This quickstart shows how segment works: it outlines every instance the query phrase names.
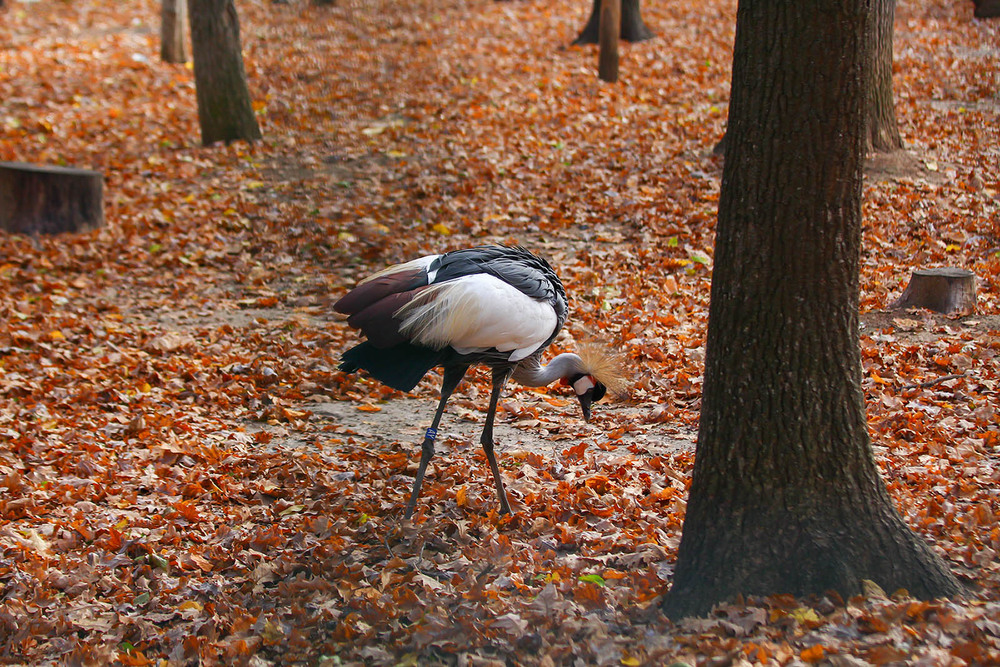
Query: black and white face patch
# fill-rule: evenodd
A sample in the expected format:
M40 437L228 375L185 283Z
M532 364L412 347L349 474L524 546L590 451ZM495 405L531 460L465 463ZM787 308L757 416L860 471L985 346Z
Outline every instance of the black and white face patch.
M589 375L583 375L571 383L575 393L579 396L582 396L589 390L595 387L595 382L593 377Z

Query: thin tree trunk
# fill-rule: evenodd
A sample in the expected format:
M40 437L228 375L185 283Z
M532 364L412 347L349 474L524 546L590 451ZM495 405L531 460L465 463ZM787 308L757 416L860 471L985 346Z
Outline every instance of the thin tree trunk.
M207 145L219 141L256 140L261 138L261 133L251 105L246 73L244 68L241 50L238 15L232 0L190 0L189 11L199 120L203 143Z
M655 36L653 32L646 26L641 16L639 0L621 0L621 22L619 36L621 40L632 42L644 41ZM593 0L592 10L584 29L572 44L598 44L600 35L601 0Z
M873 65L868 82L868 112L866 119L865 148L866 152L891 152L903 149L903 142L898 128L893 97L893 86L892 82L895 0L874 0L872 11L874 18L871 23L871 31L874 53Z
M183 63L187 61L185 38L185 28L187 24L187 0L162 0L161 13L161 59L168 63Z
M618 27L620 23L621 0L602 0L600 30L599 69L599 78L603 81L613 83L618 82L619 58L619 42Z
M943 562L902 522L879 476L868 437L862 391L858 325L864 89L870 56L864 0L826 0L822 5L741 1L738 12L730 110L714 263L702 409L695 466L673 585L663 606L671 618L706 614L714 604L742 595L785 593L803 595L836 590L846 597L861 592L863 580L871 579L888 591L904 588L921 598L956 593L960 587Z

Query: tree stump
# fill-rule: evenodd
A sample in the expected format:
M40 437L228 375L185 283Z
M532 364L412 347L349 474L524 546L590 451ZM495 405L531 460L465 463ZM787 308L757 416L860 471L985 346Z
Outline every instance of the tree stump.
M971 271L952 267L914 270L908 285L898 300L889 306L890 309L901 309L911 307L920 307L946 314L970 314L975 311L976 297L975 276Z
M1000 17L1000 0L974 0L974 16L977 18L993 18Z
M31 235L86 231L103 226L103 177L101 173L87 170L54 166L43 166L12 162L0 162L0 231Z

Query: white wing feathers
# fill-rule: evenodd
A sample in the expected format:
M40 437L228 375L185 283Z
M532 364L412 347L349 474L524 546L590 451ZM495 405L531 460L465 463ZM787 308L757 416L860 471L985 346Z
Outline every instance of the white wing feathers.
M502 352L511 352L509 361L518 361L530 355L550 337L557 324L556 314L549 304L531 298L500 279L488 274L474 274L432 285L395 313L394 317L401 322L400 332L415 342L438 350L450 345L462 354L487 350L494 348Z

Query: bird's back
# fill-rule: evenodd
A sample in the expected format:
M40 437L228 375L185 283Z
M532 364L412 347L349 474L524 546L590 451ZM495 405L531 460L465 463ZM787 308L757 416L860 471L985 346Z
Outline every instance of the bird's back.
M512 364L547 347L560 330L567 316L566 294L559 278L545 260L520 247L484 246L428 256L388 268L366 279L337 302L334 309L349 316L348 325L361 330L369 340L344 356L348 369L363 367L391 387L416 381L433 366L446 363L447 357L468 357L467 363ZM375 361L363 357L378 355L380 351L393 350L393 364L410 357L419 358L419 365L431 364L414 380L418 368L407 373L404 382L394 382L385 371L386 357ZM379 366L388 379L379 376L370 366Z

